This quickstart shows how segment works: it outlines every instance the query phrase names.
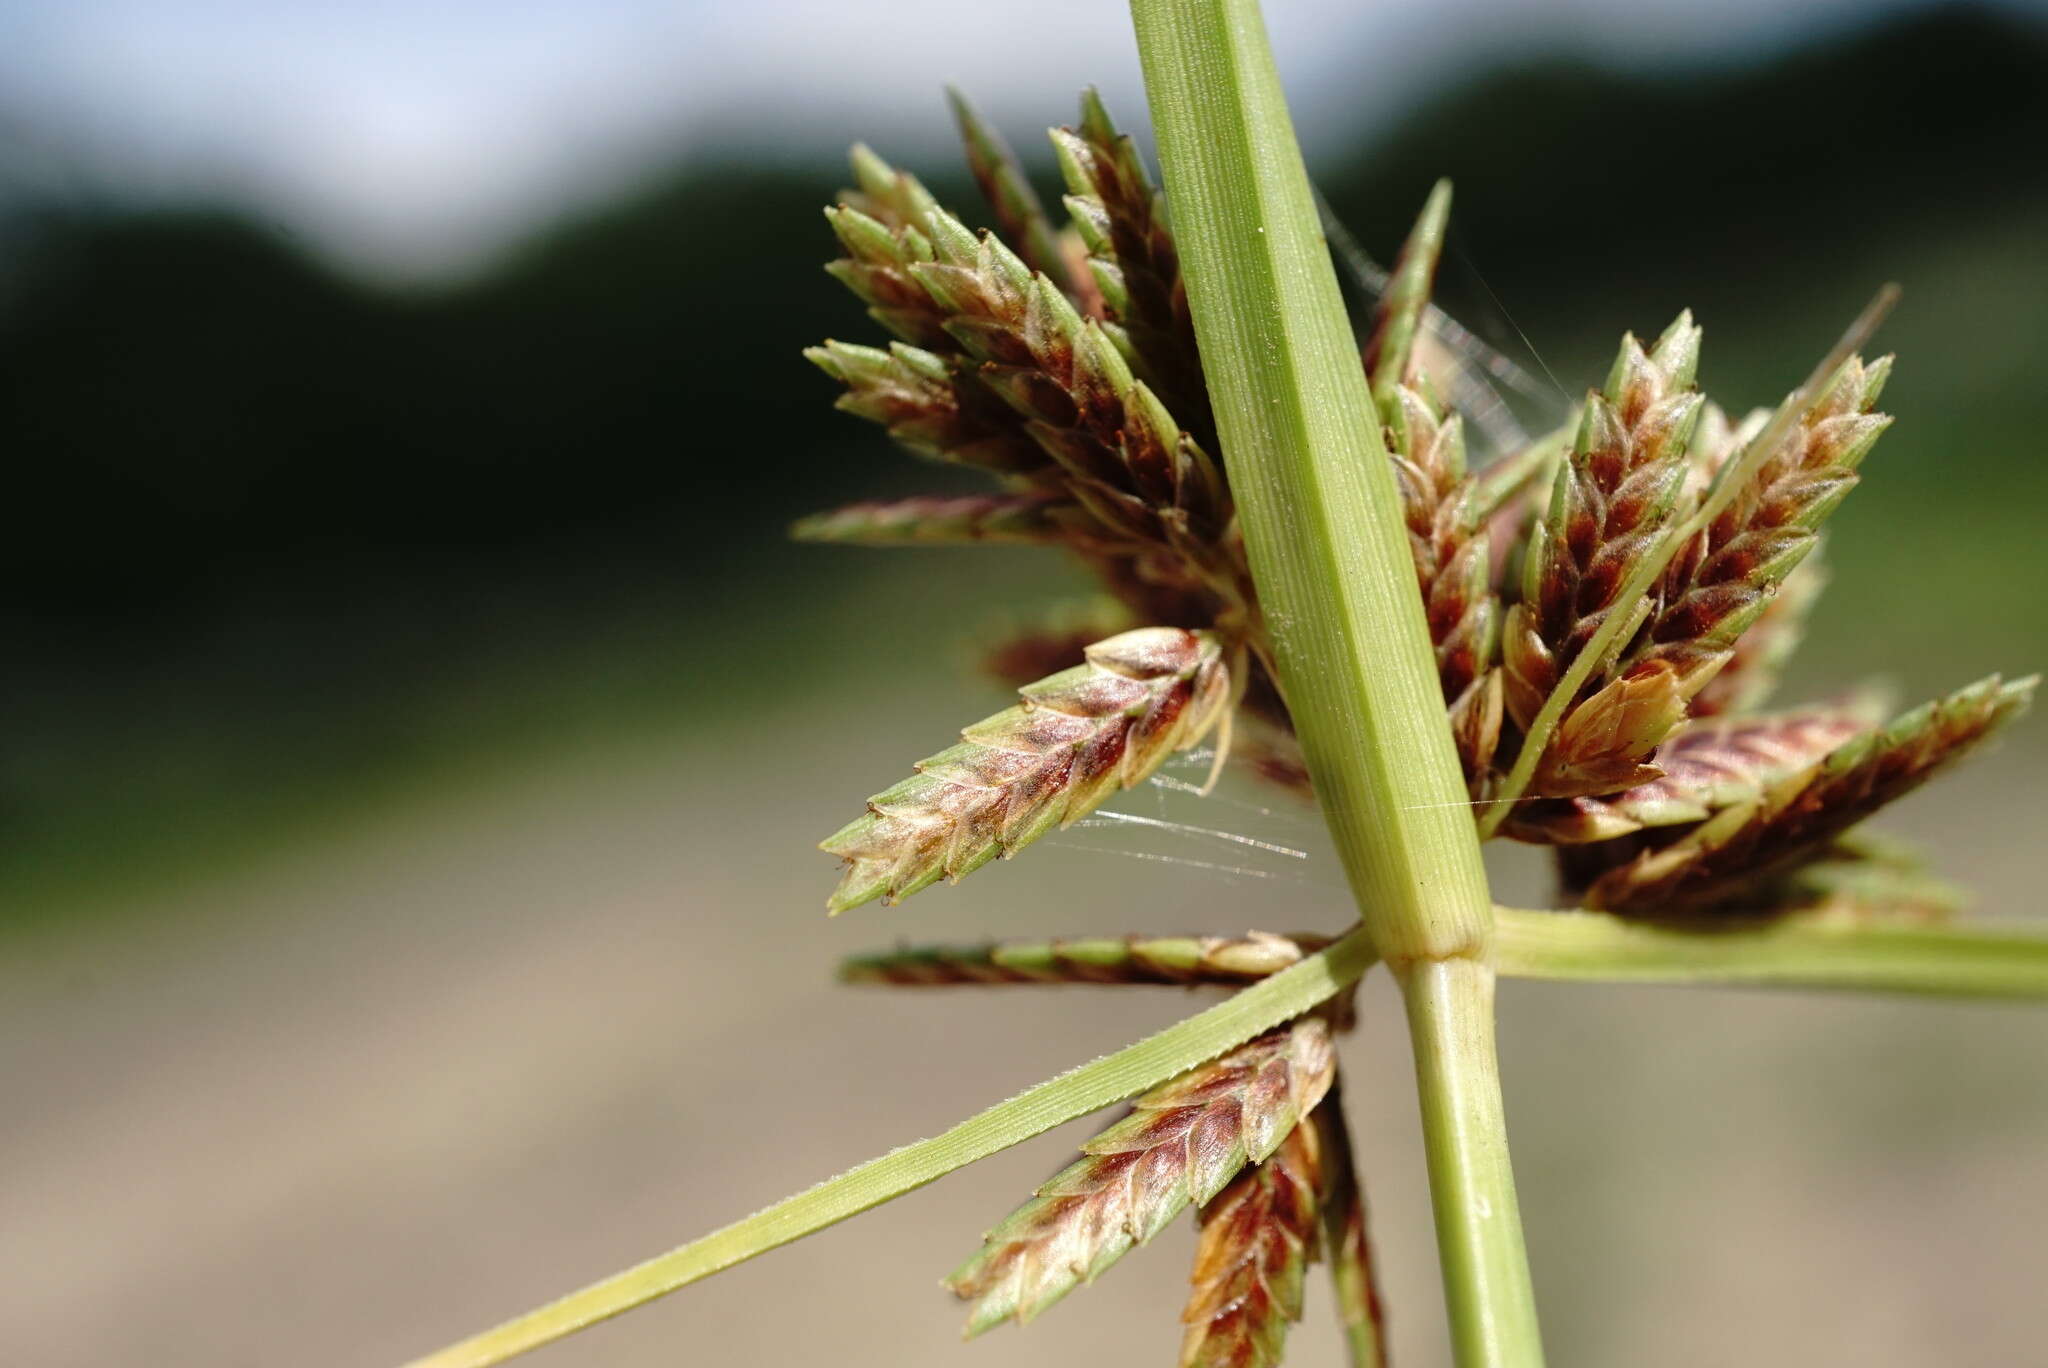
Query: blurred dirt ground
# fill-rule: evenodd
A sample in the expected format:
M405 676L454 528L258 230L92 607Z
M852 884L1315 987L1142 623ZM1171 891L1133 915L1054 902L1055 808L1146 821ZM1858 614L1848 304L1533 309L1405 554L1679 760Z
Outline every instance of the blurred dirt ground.
M0 957L0 1360L19 1365L389 1365L706 1230L1168 1023L1192 1004L1176 990L892 994L831 984L835 956L892 941L1069 931L1337 927L1346 916L1312 821L1232 806L1268 801L1248 788L1212 800L1135 796L1173 819L1300 841L1313 855L1244 877L1108 853L1205 856L1170 833L1086 832L898 908L822 917L831 866L807 847L951 722L880 696L837 700L868 724L850 737L806 707L515 766L110 918L16 937ZM1552 1363L1562 1365L2019 1365L2042 1362L2037 1317L2048 1256L2048 1009L1893 1000L1510 985L1502 1006L1510 1120ZM533 1357L535 1365L1077 1365L1170 1362L1191 1239L1185 1222L1035 1325L959 1345L960 1314L935 1283L1087 1130L1082 1122ZM1383 975L1373 976L1346 1060L1399 1366L1447 1361L1405 1046ZM1945 845L1944 869L1972 876L1990 912L2039 912L2040 722L2008 748L1908 806L1888 828ZM1316 1282L1291 1363L1337 1362L1329 1302ZM1529 861L1510 851L1504 896L1540 897Z

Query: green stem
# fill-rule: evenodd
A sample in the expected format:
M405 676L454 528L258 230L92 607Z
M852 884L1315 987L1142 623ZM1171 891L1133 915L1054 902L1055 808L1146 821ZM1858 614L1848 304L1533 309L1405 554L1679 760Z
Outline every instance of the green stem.
M1494 973L1488 965L1468 960L1412 964L1403 977L1423 1114L1425 1144L1454 1351L1459 1364L1531 1364L1540 1362L1540 1340L1507 1144L1493 1033Z
M408 1368L488 1368L892 1199L1055 1126L1123 1100L1303 1013L1352 983L1375 961L1368 937L1356 930L1320 953L1122 1051L1049 1080L936 1136L891 1152L693 1242L623 1271L496 1327L415 1361Z
M1491 902L1461 773L1448 729L1398 496L1256 0L1131 0L1134 22L1196 332L1281 689L1365 927L1408 991L1418 1051L1428 1056L1422 1100L1446 1278L1461 1366L1531 1364L1542 1359L1509 1172L1492 1037L1490 979ZM1467 1197L1487 1203L1484 1215L1460 1209Z
M1473 953L1483 944L1491 905L1452 739L1441 719L1442 699L1392 472L1254 0L1134 0L1133 11L1182 265L1231 483L1289 708L1357 901L1388 961Z
M1529 911L1496 908L1496 955L1499 972L1509 976L1556 980L1688 984L1744 984L1988 997L2048 998L2048 936L2036 930L1982 924L1861 924L1794 917L1769 923L1659 925L1587 911Z

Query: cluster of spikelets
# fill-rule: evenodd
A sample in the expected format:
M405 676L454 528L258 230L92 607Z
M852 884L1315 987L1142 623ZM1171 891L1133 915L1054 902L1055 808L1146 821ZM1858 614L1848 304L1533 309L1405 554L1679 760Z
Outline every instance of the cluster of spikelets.
M1039 1188L1031 1200L986 1234L982 1248L945 1281L971 1307L967 1331L973 1335L1009 1320L1027 1321L1164 1229L1185 1207L1196 1206L1200 1228L1180 1361L1191 1368L1238 1368L1279 1363L1288 1327L1300 1317L1308 1264L1327 1256L1356 1365L1383 1363L1381 1311L1369 1258L1364 1207L1338 1089L1332 1035L1349 1024L1348 999L1281 1026L1138 1097L1125 1117L1084 1145L1082 1157ZM846 981L911 986L1053 983L1243 985L1288 967L1327 943L1320 936L1252 933L1242 938L1126 938L901 951L851 960L841 970Z
M1451 730L1482 832L1556 847L1561 886L1580 905L1643 916L1938 915L1950 900L1939 883L1851 828L1981 741L2025 706L2033 681L1986 680L1885 722L1862 701L1762 711L1820 585L1820 532L1890 420L1876 409L1891 363L1841 356L1773 412L1732 419L1697 388L1701 330L1684 313L1649 345L1625 337L1611 372L1562 430L1473 468L1453 382L1423 364L1449 192L1437 188L1387 279L1363 358L1399 490ZM839 402L923 457L986 471L991 493L858 504L800 522L800 538L870 545L1020 543L1062 547L1096 571L1116 611L1071 614L997 647L990 667L1019 686L1019 704L972 725L823 844L845 867L831 909L902 898L1018 850L1151 776L1169 756L1206 742L1275 782L1306 788L1223 468L1166 207L1134 148L1091 94L1077 127L1052 131L1070 222L1056 227L1002 143L956 100L972 169L992 208L993 229L974 232L908 175L857 147L853 188L826 215L846 254L829 267L894 338L885 348L829 341L807 355L845 388ZM1329 1034L1347 1023L1341 1005L1284 1026L1153 1090L988 1238L948 1284L973 1304L970 1330L1031 1317L1194 1205L1202 1223L1182 1364L1275 1364L1311 1259L1330 1259L1357 1363L1379 1362L1379 1324ZM1104 982L1238 985L1287 967L1319 942L1258 934L1245 939L1108 940L891 954L850 963L848 978L899 985Z

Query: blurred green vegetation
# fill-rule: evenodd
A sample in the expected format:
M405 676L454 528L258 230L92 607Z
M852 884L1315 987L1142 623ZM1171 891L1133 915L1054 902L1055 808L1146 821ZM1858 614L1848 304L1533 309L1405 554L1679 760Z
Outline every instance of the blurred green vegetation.
M836 686L858 641L915 644L994 611L1037 581L985 561L785 548L779 530L792 516L838 499L959 481L896 457L877 434L831 411L832 386L795 355L810 340L875 331L817 268L832 248L818 213L840 173L764 159L692 166L615 206L562 224L480 278L432 291L390 292L337 277L261 225L228 213L51 203L12 210L0 283L0 449L10 453L9 532L0 542L10 652L0 688L0 920L56 915L231 858L407 785L486 770L506 756L654 727L729 724L766 693ZM2048 661L2047 569L2030 544L2048 482L2034 449L2048 424L2048 251L2048 34L2016 17L1968 8L1933 11L1755 68L1617 71L1559 57L1471 79L1317 173L1340 215L1371 249L1389 252L1436 174L1456 177L1459 197L1445 303L1494 341L1556 375L1562 396L1599 377L1621 329L1654 330L1688 304L1708 327L1704 383L1731 408L1770 402L1797 380L1879 281L1903 280L1907 299L1883 339L1903 360L1885 404L1901 418L1836 527L1831 588L1806 672L1824 686L1879 668L1916 692ZM951 168L917 167L948 200L969 202Z

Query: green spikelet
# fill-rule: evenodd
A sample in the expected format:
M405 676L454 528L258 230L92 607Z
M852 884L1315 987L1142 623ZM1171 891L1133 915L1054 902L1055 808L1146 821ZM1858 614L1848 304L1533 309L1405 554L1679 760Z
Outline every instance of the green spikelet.
M973 947L915 947L847 959L838 972L842 982L916 987L1003 984L1131 984L1240 986L1289 967L1327 944L1327 937L1308 935L1281 936L1254 930L1241 938L1133 936L1004 943Z
M1015 414L969 375L962 375L943 356L898 342L886 350L834 341L805 350L805 357L847 387L835 406L884 427L903 447L925 459L983 469L999 475L1031 478L1049 475L1051 467L1043 451L1024 434Z
M1914 788L2021 712L2032 695L2035 679L2005 683L1995 676L1902 715L1884 729L1860 734L1812 764L1772 783L1755 799L1734 805L1597 878L1587 891L1587 906L1622 912L1661 913L1715 907L1738 908L1775 879L1822 852L1848 828Z
M916 177L888 163L865 144L856 143L850 150L849 159L856 181L856 188L840 191L838 203L884 224L890 230L911 229L920 231L926 215L936 206L936 200Z
M1089 267L1109 318L1122 328L1147 377L1204 448L1216 450L1216 434L1179 263L1162 196L1154 186L1132 139L1119 133L1095 90L1084 91L1079 127L1052 129L1050 137L1069 192L1065 202L1088 254Z
M839 203L825 209L826 219L848 255L827 265L825 269L868 305L870 315L897 338L916 346L945 353L954 350L941 314L908 271L913 264L933 258L927 223L937 204L915 178L890 166L863 145L855 145L851 158L860 189L842 193Z
M879 897L894 902L945 878L955 881L999 855L1008 857L1050 829L1085 816L1115 791L1141 782L1172 752L1197 744L1225 714L1231 703L1233 667L1223 643L1213 634L1147 627L1090 646L1085 664L1021 689L1021 703L965 729L960 743L918 763L918 774L869 799L867 812L821 844L821 848L845 861L845 873L827 906L836 913Z
M1207 1203L1249 1162L1264 1162L1325 1095L1336 1067L1328 1026L1320 1017L1307 1017L1268 1033L1135 1099L1130 1114L1081 1147L1084 1156L1041 1187L1034 1198L989 1232L980 1251L946 1279L947 1287L972 1304L967 1331L976 1335L1007 1320L1029 1321L1081 1283L1093 1281L1134 1245L1148 1242L1188 1205Z
M884 547L989 543L1031 545L1052 544L1060 539L1061 528L1052 515L1062 501L1056 496L1037 494L996 494L949 497L921 496L889 501L861 502L801 519L790 527L793 540Z
M1693 386L1701 331L1682 313L1648 352L1627 336L1603 391L1589 395L1572 456L1559 470L1547 516L1535 526L1523 562L1522 599L1507 614L1502 648L1507 712L1525 730L1610 613L1646 613L1648 607L1616 602L1625 581L1667 528L1686 482L1688 443L1703 402ZM1681 682L1669 668L1653 661L1633 679L1601 680L1597 671L1557 729L1530 791L1539 797L1618 791L1656 777L1646 758L1684 715Z
M1409 382L1414 344L1424 311L1428 304L1447 226L1451 197L1450 182L1440 180L1434 187L1395 264L1364 356L1373 396L1386 420L1392 422L1396 387Z
M1033 269L1047 276L1062 289L1072 291L1068 267L1056 233L1026 175L1002 137L986 124L960 90L949 87L947 94L962 140L971 172L996 217L998 229Z
M1858 481L1857 467L1892 420L1872 411L1891 368L1888 356L1867 368L1853 356L1838 371L1782 444L1706 529L1681 550L1665 574L1661 609L1654 614L1626 661L1630 666L1664 661L1678 673L1680 691L1688 698L1698 693L1732 658L1741 635L1758 619L1785 578L1814 548L1821 524Z

